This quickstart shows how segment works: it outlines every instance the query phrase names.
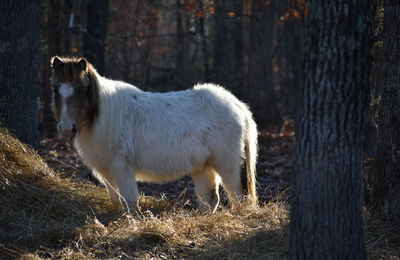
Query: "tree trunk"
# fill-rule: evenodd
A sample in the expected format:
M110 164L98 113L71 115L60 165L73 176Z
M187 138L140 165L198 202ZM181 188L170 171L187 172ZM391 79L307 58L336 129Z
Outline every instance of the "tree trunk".
M252 20L250 34L249 67L248 80L248 89L252 108L253 108L256 120L265 126L270 125L281 125L281 116L277 106L276 98L273 87L273 53L274 47L273 43L274 37L274 22L275 0L266 2L265 0L252 0Z
M336 1L311 1L307 23L308 32L306 38L305 52L303 101L296 133L296 145L292 181L290 255L290 259L366 259L366 252L363 234L362 199L362 175L361 170L363 150L363 126L366 115L368 78L370 63L370 45L373 33L375 4L373 0L360 2L355 0L348 1L340 0Z
M183 29L182 16L182 5L180 0L177 0L176 10L177 14L176 19L176 36L177 34L176 43L177 52L176 59L176 68L179 72L183 69L184 53Z
M39 5L37 1L24 1L4 0L0 2L0 23L3 27L0 31L0 61L0 122L1 126L11 129L21 141L31 145L35 148L39 147L38 117L37 108L37 70L38 54L39 26Z
M400 40L399 36L400 20L400 2L397 0L384 0L384 45L383 49L384 53L384 62L380 80L383 86L379 108L378 125L377 159L376 163L377 169L374 177L372 200L376 212L383 213L393 220L400 221L400 129Z
M91 63L95 65L96 69L100 74L104 74L105 65L104 60L105 41L107 33L108 17L108 0L89 0L87 7L87 32L84 38L84 53L86 57Z
M243 0L234 0L234 11L235 15L234 19L234 32L233 36L234 46L233 45L234 50L233 55L234 53L234 66L232 78L235 80L231 83L234 84L232 91L235 94L240 98L243 99L245 90L246 92L244 78L245 74L244 67L245 69L244 58L244 54L243 29L241 15L243 12Z
M282 77L280 82L282 101L286 110L286 114L290 116L290 118L297 120L298 112L300 104L301 85L303 73L302 68L303 61L304 25L304 20L301 18L294 18L283 22L282 30L284 34L282 37L282 41L278 43L282 48L279 54L280 62L281 60L280 69ZM290 7L286 2L283 15L287 12Z
M203 59L203 66L204 70L203 77L202 77L204 82L208 82L210 79L210 73L209 58L209 54L207 38L205 31L205 19L204 17L200 17L199 20L200 31L201 39L201 44ZM201 8L203 8L202 3L201 1Z
M72 53L72 30L74 25L75 15L73 12L73 0L65 0L65 3L63 12L64 24L60 26L64 31L64 54L70 56Z
M64 56L70 54L69 50L69 46L67 46L66 42L68 28L68 24L70 17L70 1L66 0L47 0L48 14L48 34L47 32L48 40L48 45L49 57L57 55Z
M42 104L42 111L43 115L42 122L42 134L49 135L56 133L56 122L51 107L52 97L52 93L49 79L50 77L50 67L49 65L51 57L57 55L64 55L64 30L61 30L63 17L63 10L65 9L65 5L64 1L58 0L46 0L47 8L47 24L44 26L46 34L45 36L47 43L46 53L43 53L43 62L45 62L45 68L42 83L39 87L40 100Z
M224 85L227 80L228 70L229 72L228 59L228 41L227 36L228 32L227 27L226 1L227 0L220 0L215 2L215 16L214 14L215 22L215 26L214 33L215 33L214 40L214 50L212 80L216 83Z
M187 82L188 78L187 75L188 69L185 63L186 51L185 45L184 28L185 16L182 14L185 14L185 10L183 7L181 0L177 0L176 3L176 49L175 47L176 53L175 69L174 76L174 81L177 88L181 90L187 88Z

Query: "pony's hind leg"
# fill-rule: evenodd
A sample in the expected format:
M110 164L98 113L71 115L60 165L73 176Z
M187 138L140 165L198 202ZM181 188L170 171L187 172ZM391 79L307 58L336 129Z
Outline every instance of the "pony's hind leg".
M218 173L221 177L222 185L224 189L227 193L229 197L231 204L233 205L244 198L244 188L242 184L241 170L240 163L240 159L232 164L228 165L224 163L221 165L217 165L216 169Z
M121 157L117 157L112 164L111 171L111 175L115 178L119 191L119 198L127 213L128 212L134 212L136 209L136 204L138 196L138 191L137 186L134 175L134 171L133 167L128 164L125 160L121 159Z
M191 174L191 176L194 182L195 187L195 191L199 202L199 207L201 211L210 210L214 213L219 203L219 191L218 193L220 182L220 178L213 168L207 163L203 168L196 171Z

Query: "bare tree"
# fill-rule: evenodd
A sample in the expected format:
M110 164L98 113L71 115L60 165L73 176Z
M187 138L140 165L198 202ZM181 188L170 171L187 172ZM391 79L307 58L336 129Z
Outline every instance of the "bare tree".
M97 71L99 71L102 75L104 72L105 65L104 63L104 59L105 41L107 33L108 17L108 0L89 0L87 7L87 32L84 39L84 53L87 58L95 65Z
M224 85L227 79L229 70L228 65L228 40L227 36L228 32L227 25L226 0L221 0L215 2L215 13L214 17L215 21L214 36L214 46L213 63L213 67L212 80L217 83Z
M281 121L281 116L277 106L276 96L273 87L273 58L274 47L273 43L274 37L274 24L275 0L270 1L258 0L252 0L252 10L251 17L252 21L250 33L249 65L248 82L248 90L252 107L254 107L256 119L264 125L280 125Z
M233 92L241 98L245 97L244 96L245 88L245 66L244 55L245 57L244 45L243 26L241 16L243 12L243 6L244 2L241 0L235 0L233 8L235 17L234 24L234 31L233 38L234 44L233 48L234 62L233 75L230 76L235 80L232 84L234 84L233 88Z
M182 12L184 11L180 0L177 0L176 7L177 16L176 17L176 46L177 50L176 59L176 68L178 72L182 70L183 69L184 57L184 52L183 25Z

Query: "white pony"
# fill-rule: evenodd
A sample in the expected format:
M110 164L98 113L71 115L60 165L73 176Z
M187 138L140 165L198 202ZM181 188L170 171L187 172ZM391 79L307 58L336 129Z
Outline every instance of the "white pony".
M127 83L108 79L100 76L85 58L70 58L52 57L51 64L53 70L51 81L54 88L54 109L58 124L58 130L66 136L73 137L75 147L88 166L93 170L93 174L105 185L115 208L119 208L121 201L127 212L135 209L138 192L136 181L154 182L158 183L176 180L186 175L190 175L194 182L196 194L203 208L207 206L214 212L219 204L218 188L221 182L232 203L246 197L253 203L257 202L255 183L255 168L257 153L257 128L249 108L224 88L213 84L200 84L189 90L165 93L153 93L143 91Z

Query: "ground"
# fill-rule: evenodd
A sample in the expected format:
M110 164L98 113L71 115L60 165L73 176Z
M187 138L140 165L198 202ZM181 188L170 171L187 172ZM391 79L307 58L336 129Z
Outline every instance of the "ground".
M138 211L134 214L123 214L113 211L111 203L105 188L100 188L91 177L90 171L83 165L69 142L58 138L44 138L42 142L44 149L42 153L49 165L59 172L55 173L38 154L14 138L5 130L0 128L0 195L2 199L0 205L0 259L165 259L186 259L190 258L203 259L287 259L290 218L290 208L287 200L289 193L291 160L293 149L293 126L286 124L282 128L271 131L261 131L259 135L260 149L260 156L257 169L258 173L258 192L260 199L260 207L243 204L233 207L225 207L226 199L215 213L200 212L194 209L194 201L193 186L189 178L162 185L146 184L139 184L140 191L148 196L139 196ZM365 238L369 259L400 259L399 224L388 221L384 217L372 215L365 208L364 215Z

